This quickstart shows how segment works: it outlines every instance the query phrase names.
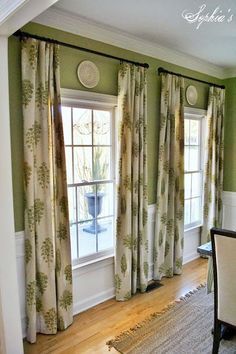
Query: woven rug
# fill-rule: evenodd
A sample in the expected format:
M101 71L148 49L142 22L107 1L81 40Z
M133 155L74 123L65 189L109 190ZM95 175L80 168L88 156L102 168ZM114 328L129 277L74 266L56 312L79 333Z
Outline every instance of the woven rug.
M213 339L211 332L213 325L213 294L207 294L205 286L200 286L178 300L171 304L160 313L154 313L144 321L110 341L106 343L110 348L113 347L119 352L125 354L211 354ZM236 336L229 341L221 340L219 354L236 354Z

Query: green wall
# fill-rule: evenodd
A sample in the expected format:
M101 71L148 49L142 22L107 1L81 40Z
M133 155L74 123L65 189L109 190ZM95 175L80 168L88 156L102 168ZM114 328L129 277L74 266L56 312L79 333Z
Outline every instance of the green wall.
M224 80L224 84L226 88L225 114L225 127L224 125L225 130L224 149L224 191L231 191L236 192L236 78L232 78Z
M148 176L148 196L149 204L155 203L156 197L156 187L158 148L159 113L160 91L160 80L157 74L157 68L161 66L169 70L178 72L196 78L217 83L222 84L221 80L190 70L184 68L184 62L182 67L130 51L75 35L37 24L30 23L22 29L31 33L54 38L59 40L107 53L117 56L141 62L147 62L150 66L148 70ZM20 49L19 40L14 37L9 37L9 70L10 104L11 127L12 149L13 185L14 201L15 223L15 231L24 230L23 211L23 185L22 176L23 154L23 138L22 134L23 128L21 105L20 66ZM90 90L96 92L117 95L117 74L119 62L118 61L105 58L65 47L61 47L60 53L61 63L61 87L82 90L86 90L78 81L76 73L77 67L80 62L85 59L90 59L97 65L100 71L100 81L96 88ZM198 91L198 100L195 107L206 109L208 96L208 85L203 84L190 80L186 80L186 87L190 84L194 84ZM230 177L227 174L226 179L228 190L236 190L236 179L233 185ZM230 84L230 80L227 85L232 86L236 91L236 85ZM236 162L234 165L236 170Z

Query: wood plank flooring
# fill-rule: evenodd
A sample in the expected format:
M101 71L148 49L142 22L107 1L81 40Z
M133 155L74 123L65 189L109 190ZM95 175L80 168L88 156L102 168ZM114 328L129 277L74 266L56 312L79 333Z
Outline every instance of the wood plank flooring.
M113 299L109 300L75 316L73 324L65 331L60 332L56 335L37 335L37 344L32 344L24 343L25 354L47 354L52 353L59 354L104 354L109 353L106 341L126 330L143 320L152 313L161 310L172 301L183 295L200 284L206 282L207 264L207 260L200 258L185 265L184 270L182 275L167 279L162 279L163 286L148 293L135 295L132 299L126 302L117 302ZM115 349L111 349L110 354L118 353Z

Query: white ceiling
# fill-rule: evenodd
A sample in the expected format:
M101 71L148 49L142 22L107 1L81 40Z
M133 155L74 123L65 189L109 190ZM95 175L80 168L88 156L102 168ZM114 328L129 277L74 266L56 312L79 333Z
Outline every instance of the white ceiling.
M140 39L185 53L195 57L225 68L236 68L236 0L147 0L77 0L59 0L54 7L77 15L82 19L98 25L113 31L137 37ZM232 21L228 23L226 19L221 23L202 23L199 29L196 29L197 23L190 24L182 17L182 13L185 9L193 13L198 13L199 7L205 3L207 5L202 14L211 13L219 6L222 15L226 15L227 20L232 13L233 15ZM218 12L215 16L221 14Z

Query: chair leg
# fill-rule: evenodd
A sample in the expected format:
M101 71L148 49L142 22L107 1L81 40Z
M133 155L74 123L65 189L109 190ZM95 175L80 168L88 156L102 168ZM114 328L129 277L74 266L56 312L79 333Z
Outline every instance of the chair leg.
M217 319L214 324L213 342L213 347L212 354L218 354L219 348L221 337L221 324Z

